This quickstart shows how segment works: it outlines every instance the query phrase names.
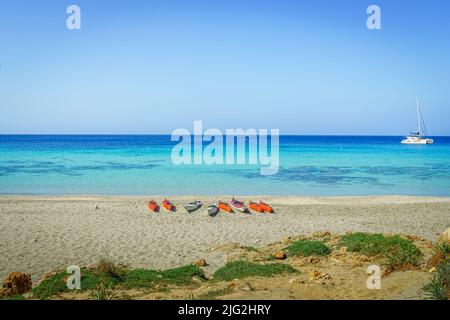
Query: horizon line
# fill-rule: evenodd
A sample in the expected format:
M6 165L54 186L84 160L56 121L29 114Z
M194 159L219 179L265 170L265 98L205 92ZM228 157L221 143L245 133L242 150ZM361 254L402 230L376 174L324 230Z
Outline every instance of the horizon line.
M0 136L63 136L169 136L173 133L0 133ZM279 134L279 136L335 136L337 137L342 136L365 137L403 137L407 135L403 134L398 135L386 134L296 134L298 133L291 134L287 133L285 134ZM450 137L450 135L428 135L428 137ZM192 137L197 135L191 134ZM227 136L225 133L223 136Z

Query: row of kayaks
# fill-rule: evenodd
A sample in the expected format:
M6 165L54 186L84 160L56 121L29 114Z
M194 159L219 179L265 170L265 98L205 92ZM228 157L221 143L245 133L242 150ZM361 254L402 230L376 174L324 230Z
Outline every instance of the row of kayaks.
M249 212L249 209L261 213L273 213L274 211L272 207L266 203L260 201L259 203L251 201L249 201L248 205L248 209L244 202L233 199L227 203L227 202L218 201L217 203L208 206L207 210L209 215L212 216L218 215L219 211L223 211L228 213L232 213L235 211L243 212L244 213ZM190 213L195 211L202 207L203 203L199 200L194 200L196 201L191 202L184 206L185 210ZM170 212L175 212L176 208L174 204L169 200L165 199L161 204L164 209ZM160 206L152 199L148 204L148 209L153 212L157 212L160 210Z

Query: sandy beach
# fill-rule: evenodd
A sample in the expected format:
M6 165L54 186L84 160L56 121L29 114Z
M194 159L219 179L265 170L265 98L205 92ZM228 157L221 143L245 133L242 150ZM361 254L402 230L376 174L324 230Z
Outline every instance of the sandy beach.
M209 274L227 262L226 254L212 249L220 245L235 243L257 247L266 245L287 236L307 235L315 231L325 230L337 233L356 231L410 234L432 240L450 225L450 198L393 196L369 197L286 197L272 196L250 197L254 199L262 199L273 205L276 214L263 214L221 213L214 218L208 217L205 207L194 213L188 214L181 206L197 198L208 204L220 199L227 200L226 196L208 197L179 196L170 199L179 207L176 213L169 212L150 213L145 205L150 198L161 201L162 197L141 197L69 196L59 197L1 196L0 204L0 278L4 278L10 271L20 271L30 273L35 280L48 271L73 265L90 265L103 258L128 264L132 267L155 268L167 268L179 266L204 257L210 265L204 269Z

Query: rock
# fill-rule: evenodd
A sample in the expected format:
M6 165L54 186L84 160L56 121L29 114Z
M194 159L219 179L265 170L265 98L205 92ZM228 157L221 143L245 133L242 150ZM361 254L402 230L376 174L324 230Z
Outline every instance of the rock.
M353 267L357 266L361 266L363 263L371 261L370 257L357 253L352 253L350 260L351 266Z
M281 242L284 243L288 243L292 241L292 237L290 236L286 236L288 237L284 237Z
M198 267L203 267L208 266L208 265L205 259L202 259L198 260L196 263L195 261L195 265L200 266Z
M340 254L344 254L347 253L348 248L344 246L340 248L339 251Z
M316 264L320 262L320 258L316 257L310 257L306 258L307 263L312 264Z
M438 240L438 242L442 243L443 242L450 242L450 228L447 228L441 235Z
M316 270L309 271L310 281L316 281L320 283L320 284L324 284L327 282L324 280L330 280L331 278L330 274L327 273L323 274Z
M3 288L0 288L0 298L2 297L6 297L7 295L7 290Z
M192 276L192 280L194 283L201 284L203 282L198 276L194 276L193 278Z
M235 279L230 283L228 284L228 288L231 289L236 289L246 291L254 291L254 290L247 282L240 279Z
M433 267L429 269L429 272L432 273L437 271L438 270L434 267Z
M309 276L311 281L319 279L319 278L321 275L321 273L320 272L316 270L313 270L309 272Z
M239 289L245 291L252 291L255 290L251 287L250 286L248 283L244 282L240 287Z
M287 281L291 284L301 284L305 283L305 281L301 279L297 278L292 278Z
M19 272L10 272L6 278L3 283L1 295L5 296L9 296L20 295L25 293L32 289L32 282L31 275Z
M322 275L321 274L321 279L326 280L332 279L331 278L331 276L327 273Z
M277 251L279 252L275 253L275 258L278 260L283 260L287 258L287 256L285 252L281 250L282 251Z

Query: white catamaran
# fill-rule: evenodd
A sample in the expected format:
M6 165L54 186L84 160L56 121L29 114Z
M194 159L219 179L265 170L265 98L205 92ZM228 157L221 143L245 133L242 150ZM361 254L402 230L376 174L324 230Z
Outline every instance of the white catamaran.
M427 138L424 138L421 134L423 128L423 133L425 133L425 137L428 135L425 125L422 118L419 106L419 100L418 98L416 102L417 104L417 131L418 132L410 133L406 136L404 140L401 141L402 144L431 144L433 143L433 139Z

